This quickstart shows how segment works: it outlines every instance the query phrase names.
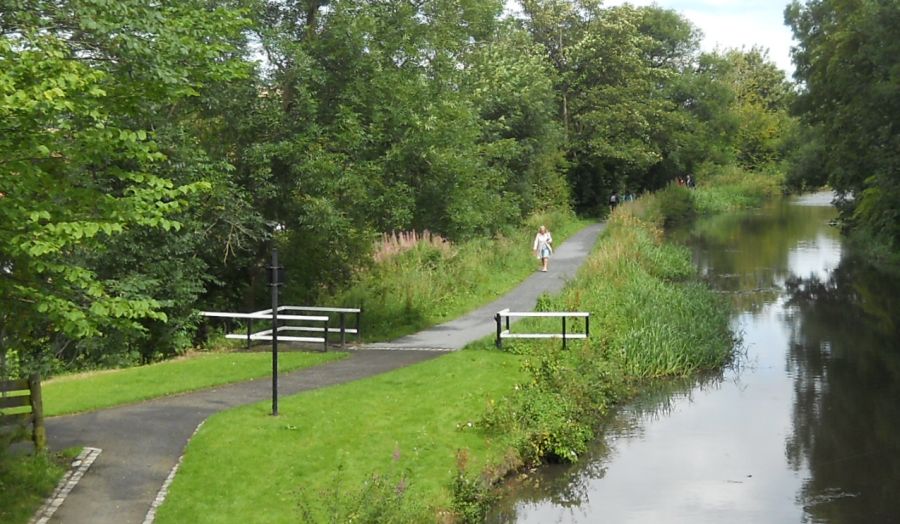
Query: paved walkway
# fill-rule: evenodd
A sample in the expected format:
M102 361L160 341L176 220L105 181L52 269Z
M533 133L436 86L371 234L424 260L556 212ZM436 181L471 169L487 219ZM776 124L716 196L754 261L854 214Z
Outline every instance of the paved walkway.
M74 446L88 446L102 449L102 453L52 517L51 522L104 524L142 523L166 478L176 464L195 428L210 415L229 408L272 398L269 377L258 380L78 415L56 417L46 420L51 449L61 449ZM463 317L387 344L365 346L340 361L281 375L279 379L279 394L287 395L364 378L434 358L446 351L454 350L494 332L493 314L502 309L531 311L539 294L559 291L578 269L603 229L605 224L593 224L572 237L556 250L549 273L537 272L504 297Z

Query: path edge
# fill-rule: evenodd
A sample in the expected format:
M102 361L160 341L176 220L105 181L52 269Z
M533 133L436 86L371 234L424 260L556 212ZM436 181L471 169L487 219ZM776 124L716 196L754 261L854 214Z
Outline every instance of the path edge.
M53 492L45 501L35 514L29 521L29 524L46 524L64 502L66 498L75 487L100 454L103 449L91 447L84 447L81 452L72 462L70 468L60 480Z
M202 420L197 426L194 431L185 443L183 450L176 463L172 468L156 495L143 521L143 524L153 524L155 520L157 511L165 500L175 476L183 461L187 447L194 438L204 424L206 420Z

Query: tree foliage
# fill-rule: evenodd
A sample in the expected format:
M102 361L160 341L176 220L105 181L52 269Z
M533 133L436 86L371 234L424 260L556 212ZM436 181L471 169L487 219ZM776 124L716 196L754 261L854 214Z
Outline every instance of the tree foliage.
M0 296L4 305L0 322L4 343L26 352L49 346L60 352L72 341L99 335L107 328L143 329L138 319L167 320L160 301L146 291L145 284L133 285L114 274L102 275L90 260L102 257L117 237L144 231L178 232L183 226L176 218L198 193L208 190L211 184L201 179L173 181L164 171L173 169L152 124L160 112L167 112L182 99L196 94L206 82L237 74L242 64L227 59L233 45L228 41L240 32L242 21L236 12L206 6L203 2L161 2L150 6L138 1L5 1L0 26L0 215Z
M900 4L891 0L814 0L804 3L795 1L785 10L786 19L791 26L798 44L793 53L797 76L802 88L796 108L821 142L818 169L827 173L828 181L842 196L849 197L844 203L846 215L893 247L900 246L900 136L897 129L900 118L900 70L897 59L900 54ZM816 172L806 166L812 157L806 154L799 166L806 173Z
M372 241L381 232L429 229L453 241L495 235L536 212L557 209L603 210L610 191L655 189L702 167L739 162L754 170L781 160L789 86L761 50L699 53L699 31L678 13L656 7L605 7L597 0L524 0L522 18L505 17L502 0L231 0L225 1L2 0L0 31L0 292L5 306L0 321L5 347L84 366L167 357L192 343L198 308L254 310L264 300L264 265L273 242L291 262L285 299L303 303L335 291L371 262Z

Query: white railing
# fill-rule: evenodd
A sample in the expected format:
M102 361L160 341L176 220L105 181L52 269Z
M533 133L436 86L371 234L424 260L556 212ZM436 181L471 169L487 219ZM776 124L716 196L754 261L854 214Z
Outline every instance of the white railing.
M570 339L588 339L590 333L589 326L590 312L512 312L507 309L503 309L494 316L497 324L495 344L498 348L502 347L502 340L508 338L520 338L541 339L560 338L564 349L566 345L566 341ZM526 318L524 317L549 318L561 318L561 331L557 333L512 333L510 329L510 318ZM584 318L585 326L584 333L577 333L567 332L566 318ZM502 322L505 318L505 330Z
M362 312L361 308L340 308L305 306L280 306L276 317L278 321L293 321L321 323L321 326L299 325L279 325L275 328L277 341L322 343L327 352L328 333L340 333L341 348L345 345L347 333L354 334L359 338L360 330L360 317ZM253 332L253 320L271 321L273 317L272 309L247 313L217 312L204 311L198 312L202 316L216 318L247 319L247 334L237 333L226 334L227 339L246 339L248 350L253 340L273 340L273 332L271 328ZM339 327L329 327L330 318L326 315L305 315L281 314L282 311L318 312L337 313L339 317ZM355 328L346 327L346 316L349 312L356 315ZM305 336L283 335L291 332L306 332L321 333L323 336Z
M347 333L355 335L358 343L360 339L360 325L362 310L361 308L325 307L313 306L282 306L278 308L279 312L284 311L293 311L317 313L338 313L339 327L326 328L312 327L295 326L293 330L302 331L336 333L340 333L340 339L341 347L345 347L346 337ZM355 314L355 320L354 327L351 328L346 326L346 314Z

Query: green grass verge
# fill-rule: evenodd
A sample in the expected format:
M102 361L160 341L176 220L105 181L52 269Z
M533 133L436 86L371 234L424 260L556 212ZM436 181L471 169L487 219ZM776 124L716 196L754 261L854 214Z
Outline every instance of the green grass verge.
M476 239L456 245L437 246L423 243L412 249L384 260L358 276L352 285L334 296L321 298L320 303L333 303L356 307L363 305L362 332L367 341L391 340L457 317L503 295L536 270L537 264L531 250L533 239L539 225L544 224L551 230L557 247L567 238L587 225L591 221L578 219L566 211L532 216L522 228L494 238Z
M271 354L264 352L254 353L197 353L164 362L124 369L81 373L56 377L42 384L45 415L50 416L87 411L130 403L262 377L271 373ZM284 372L295 370L344 358L347 354L334 352L326 353L284 352L279 354L279 369Z
M12 455L0 452L0 522L11 524L26 524L54 489L71 461L80 450L74 449L55 454L41 453L34 455Z
M264 403L239 408L211 416L189 445L182 466L156 522L251 522L350 521L350 510L360 506L356 490L375 473L398 473L398 484L390 485L391 493L401 489L410 503L423 502L425 507L446 507L451 503L446 483L456 469L456 450L468 449L473 458L470 468L477 471L503 455L505 448L496 446L473 425L479 414L523 379L518 357L497 352L462 351L380 376L282 399L279 417L271 417ZM407 508L404 519L412 515Z

